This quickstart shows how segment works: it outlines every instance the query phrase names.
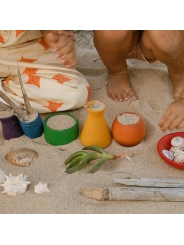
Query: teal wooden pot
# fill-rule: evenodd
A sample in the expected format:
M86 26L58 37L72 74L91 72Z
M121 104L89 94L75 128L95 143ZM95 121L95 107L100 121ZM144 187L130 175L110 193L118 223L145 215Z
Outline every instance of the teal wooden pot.
M35 119L35 120L28 122L30 121L24 121L20 119L19 118L19 122L24 133L27 137L31 138L35 138L40 137L43 133L43 123L39 113L38 113L36 118Z

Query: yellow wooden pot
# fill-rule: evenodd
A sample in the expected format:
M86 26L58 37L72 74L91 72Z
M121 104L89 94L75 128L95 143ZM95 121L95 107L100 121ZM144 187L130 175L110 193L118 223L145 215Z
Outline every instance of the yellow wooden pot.
M88 114L87 118L83 126L79 137L83 145L86 146L93 145L98 146L104 148L110 144L112 140L112 138L111 133L104 116L105 107L105 103L101 101L97 100L92 100L87 103L86 108L87 108Z

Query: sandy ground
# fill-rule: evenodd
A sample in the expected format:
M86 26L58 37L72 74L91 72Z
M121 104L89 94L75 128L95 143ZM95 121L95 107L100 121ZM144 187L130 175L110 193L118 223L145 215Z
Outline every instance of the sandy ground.
M159 139L164 135L171 132L161 133L157 125L167 105L172 102L172 85L165 66L159 62L153 65L143 62L135 60L128 60L130 80L132 86L139 98L137 101L127 102L117 102L110 99L106 93L106 81L107 79L106 70L95 49L91 44L83 45L78 41L77 52L78 62L76 69L82 73L89 82L91 89L91 95L90 99L101 100L105 102L106 106L105 117L110 129L116 116L125 111L130 111L138 113L144 120L146 124L147 131L145 139L138 145L131 147L124 147L118 144L114 141L105 149L110 153L119 155L124 153L129 154L135 151L136 153L132 158L131 164L125 159L121 159L114 161L108 161L94 174L87 173L92 164L79 171L72 174L65 173L64 160L72 153L82 149L82 145L79 138L71 143L63 146L52 146L45 141L44 135L38 138L31 139L24 135L18 138L8 140L4 140L1 128L0 137L0 169L4 170L6 175L13 174L11 175L27 174L29 183L26 193L14 196L10 196L1 193L4 187L0 187L0 214L7 214L76 214L137 214L180 213L184 213L184 206L182 202L161 202L139 201L98 201L82 196L79 191L82 187L113 187L118 185L113 182L114 178L147 178L183 178L183 171L166 164L158 155L156 146ZM19 148L24 147L36 150L39 154L39 158L28 167L20 167L12 165L5 160L5 156L10 150ZM85 107L72 111L68 112L75 116L79 119L80 132L87 116L87 112ZM39 195L34 192L34 186L40 181L46 182L50 191ZM41 116L43 120L48 115L42 114Z

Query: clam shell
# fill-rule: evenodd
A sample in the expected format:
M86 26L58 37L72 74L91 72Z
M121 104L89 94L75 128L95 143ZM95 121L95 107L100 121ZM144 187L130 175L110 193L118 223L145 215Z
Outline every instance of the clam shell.
M36 160L39 156L39 154L34 150L27 148L18 148L20 149L16 149L9 152L5 155L5 159L10 163L14 165L22 167L26 167L28 166Z

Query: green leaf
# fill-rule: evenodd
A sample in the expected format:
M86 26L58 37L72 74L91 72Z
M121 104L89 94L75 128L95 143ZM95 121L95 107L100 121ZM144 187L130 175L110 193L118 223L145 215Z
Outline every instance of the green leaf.
M76 158L76 157L80 156L84 156L88 154L87 152L83 151L78 151L72 154L65 160L64 164L67 165L68 164Z
M84 157L83 158L79 163L78 165L71 168L67 168L66 171L68 173L72 173L81 169L89 162L93 160L101 157L101 155L95 152L95 153L93 152L91 153L89 153Z
M97 146L91 145L92 146L87 146L82 149L84 150L88 150L95 151L104 155L108 154L107 153L103 148Z
M99 168L108 160L110 159L106 157L102 158L89 172L90 173L96 173L94 172L98 171Z
M82 160L84 156L79 156L75 158L69 163L69 164L67 168L71 168L75 166Z

